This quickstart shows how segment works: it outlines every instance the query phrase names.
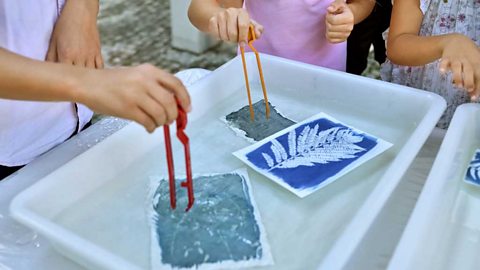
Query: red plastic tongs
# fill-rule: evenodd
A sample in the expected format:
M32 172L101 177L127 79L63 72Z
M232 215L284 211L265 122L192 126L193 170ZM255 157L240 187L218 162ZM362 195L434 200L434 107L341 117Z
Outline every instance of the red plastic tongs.
M189 139L184 131L186 127L187 123L187 114L180 105L177 99L178 113L178 117L176 120L177 136L184 146L185 157L186 171L186 180L181 183L181 187L187 188L188 200L188 205L185 211L189 211L193 205L194 201L193 183L192 176L190 153ZM169 125L164 125L164 133L169 177L170 201L171 206L172 210L176 208L176 190L174 168L173 157L170 133Z

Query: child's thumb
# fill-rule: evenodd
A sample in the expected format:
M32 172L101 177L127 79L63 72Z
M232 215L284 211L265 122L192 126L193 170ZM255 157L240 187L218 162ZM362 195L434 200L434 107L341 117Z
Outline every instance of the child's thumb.
M344 9L345 3L343 0L337 0L333 2L327 9L328 12L334 14L338 14L342 13Z
M264 29L263 25L259 24L259 23L252 19L251 18L251 23L252 23L254 27L255 33L257 39L260 38L260 37L263 33Z

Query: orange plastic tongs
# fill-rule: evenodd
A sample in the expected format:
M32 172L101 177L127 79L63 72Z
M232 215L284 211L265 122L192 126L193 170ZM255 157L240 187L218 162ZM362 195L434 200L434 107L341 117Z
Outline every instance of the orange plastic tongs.
M188 201L188 205L185 211L189 211L193 205L194 201L193 182L192 175L190 154L189 141L188 137L184 131L186 127L187 123L187 114L179 104L177 100L178 112L178 118L176 119L177 135L178 139L180 140L184 147L185 160L186 170L186 180L181 183L181 187L187 188ZM173 157L170 133L169 124L164 125L164 132L166 152L168 169L169 177L170 201L171 208L174 209L176 208L176 190L174 168Z
M268 119L270 115L270 111L267 94L261 63L259 53L255 48L252 43L256 40L255 30L253 25L249 25L248 45L255 54L259 73L260 77L261 84L263 92L266 109L266 118ZM245 57L245 50L243 46L240 46L241 55L242 59L244 75L246 84L246 88L248 97L250 112L250 116L252 121L254 121L254 114L251 97L249 81L246 62Z

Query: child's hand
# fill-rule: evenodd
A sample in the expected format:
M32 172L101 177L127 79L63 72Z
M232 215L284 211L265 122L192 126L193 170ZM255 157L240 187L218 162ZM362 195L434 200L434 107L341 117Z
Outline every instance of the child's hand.
M59 62L72 65L91 68L103 68L103 60L101 54L99 33L97 27L98 1L72 0L68 0L55 26L51 36L49 48L47 53L46 60L52 62Z
M336 0L327 8L326 23L326 37L329 42L334 43L340 43L346 41L353 29L354 25L354 16L351 10L347 4L344 0Z
M188 92L179 79L169 73L148 64L144 64L133 68L125 68L98 70L89 70L85 69L84 76L80 79L78 88L77 100L86 105L96 112L120 117L136 121L145 127L148 132L152 132L158 127L173 122L178 116L177 104L175 98L179 100L181 106L187 112L191 111L190 98Z
M255 31L256 38L258 38L262 35L263 31L263 26L252 20L246 10L242 8L227 8L229 9L224 9L216 14L210 18L209 23L209 33L218 38L225 41L236 42L240 43L242 47L248 42L248 38L249 28L250 24L253 24Z
M457 87L466 89L473 101L477 101L480 96L480 50L474 42L466 36L459 34L452 34L445 44L440 65L440 72L444 73L450 70L453 74L453 82Z

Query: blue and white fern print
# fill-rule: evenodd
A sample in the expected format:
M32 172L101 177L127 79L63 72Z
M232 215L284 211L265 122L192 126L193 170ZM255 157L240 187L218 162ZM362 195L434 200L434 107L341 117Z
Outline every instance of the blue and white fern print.
M465 180L469 183L474 184L480 186L480 149L477 149L470 163L465 176Z
M269 171L279 168L283 169L294 168L301 166L315 166L315 164L327 164L344 160L356 158L358 153L366 151L366 149L356 144L362 142L364 137L362 135L356 134L350 129L345 127L333 127L319 132L319 123L312 128L308 125L304 127L298 137L295 129L288 133L288 153L284 146L276 139L272 139L270 149L273 154L273 158L269 153L261 153L268 166Z
M342 123L325 114L321 113L300 123L294 125L234 154L253 168L301 197L305 196L338 178L367 160L372 158L389 148L391 144Z

